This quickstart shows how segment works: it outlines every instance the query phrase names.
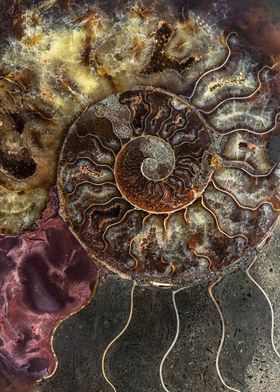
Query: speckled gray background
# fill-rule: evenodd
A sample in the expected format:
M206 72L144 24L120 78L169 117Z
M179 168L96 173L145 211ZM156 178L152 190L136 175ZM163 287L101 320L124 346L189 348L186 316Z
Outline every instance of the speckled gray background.
M224 277L213 291L220 304L226 324L226 333L224 346L220 358L220 369L226 383L243 392L278 392L280 388L280 361L271 345L271 314L268 303L261 292L242 269ZM106 392L113 391L102 375L101 366L102 355L107 345L125 326L129 314L130 302L131 282L121 280L114 276L110 276L99 287L93 301L86 308L63 323L56 333L54 346L59 359L59 367L54 377L38 384L36 392ZM160 381L159 368L161 360L173 341L176 331L176 318L172 300L172 291L163 289L136 287L134 298L134 309L132 319L126 331L109 349L106 358L106 373L118 392L157 392L164 391ZM217 374L215 363L222 332L219 314L207 291L206 283L176 293L176 298L180 321L179 339L163 364L163 377L166 387L172 392L226 391ZM280 262L280 224L278 224L271 239L264 247L251 270L251 274L264 289L270 298L275 312L275 345L280 351Z

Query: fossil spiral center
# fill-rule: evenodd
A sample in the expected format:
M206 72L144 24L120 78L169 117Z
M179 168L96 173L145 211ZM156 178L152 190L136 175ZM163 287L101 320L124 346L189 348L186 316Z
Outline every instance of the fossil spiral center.
M238 161L235 154L245 160L249 153L246 148L248 142L240 143L245 134L235 135L221 135L214 131L194 105L172 94L152 87L135 89L111 96L89 107L76 121L70 129L63 146L58 174L61 203L65 216L76 235L96 259L115 271L150 281L165 279L183 279L210 273L209 268L214 271L223 269L242 257L249 249L257 244L279 215L267 201L267 185L279 183L279 174L271 174L272 178L268 182L250 175L246 166ZM256 135L246 135L256 146L254 154L258 154ZM250 192L256 187L256 193ZM228 153L231 159L226 159Z
M131 140L120 149L115 161L115 175L116 183L122 195L133 205L147 211L162 213L172 211L192 201L195 196L190 174L181 190L182 196L176 199L171 195L177 190L172 189L172 184L168 187L168 181L172 180L172 176L176 181L177 165L175 151L167 141L158 136L150 135L142 135ZM157 202L154 201L156 196Z
M135 166L139 161L139 169L141 173L147 180L156 181L163 180L171 174L174 168L175 162L175 157L171 146L166 142L160 138L155 136L143 136L132 140L122 149L118 155L116 162L116 171L120 173L127 167L134 163Z

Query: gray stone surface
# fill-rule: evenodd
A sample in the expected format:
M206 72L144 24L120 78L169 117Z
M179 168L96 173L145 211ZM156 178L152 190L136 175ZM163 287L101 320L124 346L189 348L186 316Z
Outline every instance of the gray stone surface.
M213 292L221 307L226 327L225 340L219 361L222 376L228 385L243 392L278 392L280 388L280 362L271 345L271 312L267 301L260 289L250 280L243 268L225 277L218 283ZM56 333L54 347L59 359L59 367L53 378L41 382L37 387L37 392L108 392L113 390L103 377L101 366L103 352L110 342L126 325L130 309L131 282L121 280L115 276L109 276L98 288L95 298L86 308L63 323ZM159 369L161 360L173 341L176 333L176 319L171 290L143 287L136 287L134 295L134 307L131 321L126 331L108 350L105 363L106 375L118 392L158 392L165 391L160 381ZM163 379L168 392L204 392L226 391L218 376L215 363L222 332L222 328L219 314L207 291L208 285L204 283L181 291L175 295L180 322L179 337L163 364ZM280 287L279 283L280 273L280 225L277 226L271 239L259 254L255 263L251 270L251 275L264 288L272 303L275 313L275 347L280 351Z

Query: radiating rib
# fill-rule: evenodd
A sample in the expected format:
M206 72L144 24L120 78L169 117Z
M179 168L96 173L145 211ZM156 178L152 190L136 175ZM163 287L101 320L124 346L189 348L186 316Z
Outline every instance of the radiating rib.
M194 86L194 88L191 95L186 98L189 100L191 100L195 93L197 86L201 79L202 79L207 75L220 69L225 66L229 59L231 55L231 50L229 46L228 41L229 37L233 34L237 34L235 32L231 32L226 38L226 45L228 50L228 54L224 62L219 66L209 70L203 73L197 80Z
M208 287L208 291L209 295L217 309L219 314L222 326L222 335L221 339L216 358L216 370L219 378L223 385L228 389L235 392L242 392L239 390L229 386L225 381L221 373L219 365L221 353L223 348L225 337L225 322L223 314L218 302L215 298L213 292L213 288L220 282L222 278L220 276L216 281L212 282Z
M268 303L271 313L271 343L274 351L279 358L280 358L280 354L275 345L274 339L275 317L273 307L271 302L267 294L263 288L261 287L259 283L257 283L250 273L250 269L251 269L255 262L257 257L255 256L252 262L246 270L246 273L249 278L258 288L261 291L265 298Z
M160 364L160 378L163 389L167 392L170 392L165 385L163 378L162 372L163 368L163 365L170 352L171 352L177 341L179 335L180 325L180 320L175 297L178 292L186 288L187 287L184 287L177 290L173 291L172 292L172 296L173 304L175 312L176 318L176 333L174 338L170 346L166 352Z
M110 385L114 392L118 392L117 391L115 387L106 375L105 364L106 355L108 351L111 347L124 333L127 329L131 321L133 312L134 302L134 291L136 286L136 282L134 280L133 283L131 290L131 296L130 311L128 319L126 324L124 327L117 336L113 338L113 340L109 343L104 352L102 356L102 372L103 376L109 385Z

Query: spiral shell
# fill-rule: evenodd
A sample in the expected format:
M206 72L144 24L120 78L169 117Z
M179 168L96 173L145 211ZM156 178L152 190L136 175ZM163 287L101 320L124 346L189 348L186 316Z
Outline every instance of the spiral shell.
M69 131L62 150L59 168L58 183L63 215L77 237L91 254L96 259L123 276L131 276L142 281L172 282L189 281L206 277L233 265L262 240L278 216L279 202L272 186L279 180L278 170L271 170L270 174L258 177L247 170L248 157L244 166L241 149L237 160L231 158L235 143L234 134L229 134L226 138L213 128L198 109L185 100L159 89L151 88L139 88L121 94L113 95L90 107L78 118ZM241 138L243 134L238 132L238 144L243 146ZM245 134L251 138L258 136ZM255 165L262 163L256 160Z

